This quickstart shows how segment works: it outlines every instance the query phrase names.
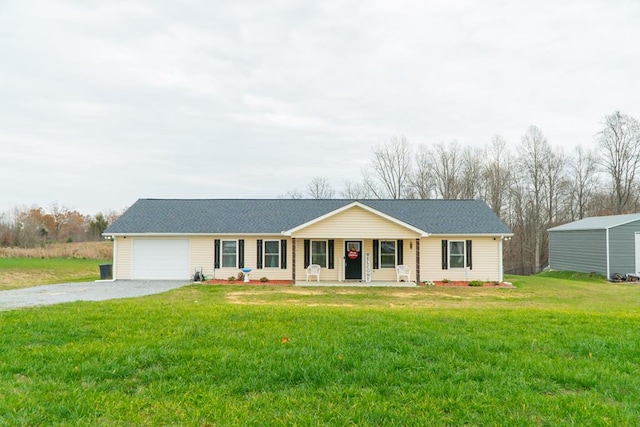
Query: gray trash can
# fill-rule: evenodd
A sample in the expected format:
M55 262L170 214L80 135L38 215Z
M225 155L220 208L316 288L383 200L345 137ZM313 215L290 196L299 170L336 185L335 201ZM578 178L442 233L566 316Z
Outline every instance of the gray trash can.
M102 264L98 267L100 267L100 279L103 280L108 280L112 279L112 264Z

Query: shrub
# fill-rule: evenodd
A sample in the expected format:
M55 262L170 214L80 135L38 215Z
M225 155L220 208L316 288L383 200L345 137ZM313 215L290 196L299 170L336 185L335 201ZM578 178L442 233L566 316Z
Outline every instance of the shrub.
M237 275L236 280L241 281L245 280L244 279L244 274L243 272L239 272Z
M261 276L260 280L259 278L260 282L265 283L269 281L269 279L268 278L263 276L262 278Z
M445 278L441 280L443 281L441 282L445 283L449 283L450 281L450 280Z
M479 280L474 280L470 282L469 281L469 286L478 287L482 287L484 284L485 283Z
M227 280L230 282L234 282L236 279L236 277L234 276L229 276Z

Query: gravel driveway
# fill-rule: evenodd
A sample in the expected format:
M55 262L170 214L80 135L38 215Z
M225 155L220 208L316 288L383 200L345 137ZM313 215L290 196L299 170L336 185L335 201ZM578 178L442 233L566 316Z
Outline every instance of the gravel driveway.
M47 285L4 291L0 291L0 311L20 308L54 304L77 301L99 301L113 299L137 297L165 292L192 283L187 281L170 281L150 280L146 281L134 280L121 280L112 282L92 282L70 283Z

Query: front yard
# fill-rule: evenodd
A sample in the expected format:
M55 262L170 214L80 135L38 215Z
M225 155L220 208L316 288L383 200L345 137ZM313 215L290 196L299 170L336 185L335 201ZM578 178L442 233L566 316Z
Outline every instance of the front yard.
M565 425L639 425L640 345L636 334L640 327L640 286L540 277L509 277L517 288L316 288L196 285L152 297L96 303L83 302L0 313L0 424L7 425Z

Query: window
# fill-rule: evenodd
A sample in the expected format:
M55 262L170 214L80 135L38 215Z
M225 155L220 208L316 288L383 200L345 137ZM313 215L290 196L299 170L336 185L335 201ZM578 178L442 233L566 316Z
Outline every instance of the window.
M269 240L264 242L264 268L280 268L280 240Z
M465 241L449 241L449 268L465 268Z
M222 248L221 255L221 261L222 267L237 267L237 249L238 245L236 240L223 240L221 243Z
M327 241L324 240L320 241L311 241L311 263L321 265L319 266L327 268Z
M396 264L396 241L392 240L388 241L381 240L379 244L380 244L380 268L395 268Z

